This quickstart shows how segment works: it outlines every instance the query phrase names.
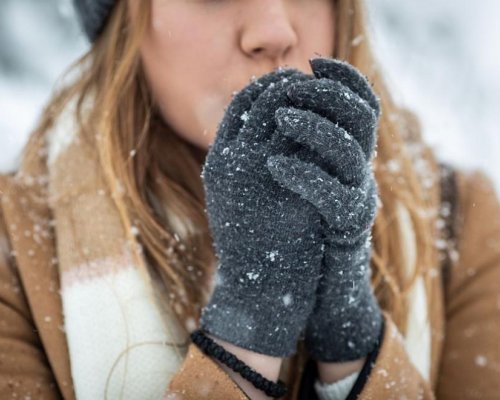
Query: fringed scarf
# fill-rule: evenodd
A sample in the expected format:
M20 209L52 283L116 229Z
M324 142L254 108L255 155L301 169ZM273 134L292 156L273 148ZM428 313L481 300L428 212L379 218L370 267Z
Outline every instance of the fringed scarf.
M69 103L47 136L47 157L49 176L49 202L54 218L65 328L70 353L71 371L76 394L78 400L113 399L161 399L165 395L168 384L183 360L187 347L188 339L186 331L180 327L168 307L168 293L144 268L146 263L133 234L127 234L104 178L99 162L96 149L89 148L77 134L73 103Z

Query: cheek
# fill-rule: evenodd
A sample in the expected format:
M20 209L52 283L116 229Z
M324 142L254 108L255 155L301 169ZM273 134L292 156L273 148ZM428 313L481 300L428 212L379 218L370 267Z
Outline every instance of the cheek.
M324 56L328 56L332 57L334 53L335 37L335 2L331 0L309 0L306 9L302 10L301 25L301 37L303 41L303 46L312 57L316 53Z
M210 42L210 27L204 22L193 19L193 14L185 18L181 10L168 9L164 5L162 10L153 9L152 27L141 46L141 54L146 76L157 104L163 117L177 134L199 147L206 148L214 139L217 126L223 115L227 92L226 88L227 82L222 73L224 68L213 60L226 60L225 53L230 45L221 43L218 47ZM203 32L199 27L204 26Z
M149 80L157 104L163 118L177 134L192 143L205 148L215 136L216 127L223 116L225 102L225 98L221 93L213 91L208 88L211 81L206 82L203 75L198 73L194 74L184 73L170 73L169 68L165 66L161 73L154 74Z

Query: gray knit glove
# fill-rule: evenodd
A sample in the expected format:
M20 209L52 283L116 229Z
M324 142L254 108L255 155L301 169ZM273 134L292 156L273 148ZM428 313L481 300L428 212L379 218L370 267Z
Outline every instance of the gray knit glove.
M279 155L270 158L271 171L276 180L314 205L322 216L326 247L321 279L318 287L316 305L308 322L305 339L308 350L313 358L324 361L344 361L357 359L368 354L376 347L382 324L381 312L370 285L371 232L377 207L377 188L371 165L376 139L379 111L378 101L366 79L349 64L325 58L312 60L311 65L316 79L291 85L288 95L295 106L278 110L281 114L286 115L280 128L282 134L313 150L319 157L300 157Z
M200 322L201 329L217 337L244 348L268 355L285 357L295 353L297 341L313 309L324 246L319 228L321 219L315 208L296 194L280 186L272 177L266 165L269 156L298 149L299 145L276 133L275 110L292 105L285 93L290 83L316 79L297 70L276 70L256 80L236 95L226 111L213 145L209 149L202 173L208 219L219 263L216 271L214 290L208 304L202 311Z

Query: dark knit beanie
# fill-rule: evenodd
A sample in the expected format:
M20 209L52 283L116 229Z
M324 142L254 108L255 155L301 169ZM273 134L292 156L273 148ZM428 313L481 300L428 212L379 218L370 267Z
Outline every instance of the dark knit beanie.
M81 25L87 36L91 42L95 41L104 28L107 20L117 0L73 0L74 6L78 16Z

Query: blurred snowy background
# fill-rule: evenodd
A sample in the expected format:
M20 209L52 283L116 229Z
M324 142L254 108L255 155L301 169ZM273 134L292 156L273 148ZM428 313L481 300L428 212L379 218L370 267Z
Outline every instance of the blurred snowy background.
M480 167L491 175L500 189L500 48L498 43L500 36L500 0L421 0L417 2L394 0L367 0L374 39L375 48L397 100L415 111L420 116L426 138L443 159L467 167ZM17 166L19 153L45 102L55 81L70 63L86 49L87 44L76 23L70 0L0 0L0 171L14 170Z

